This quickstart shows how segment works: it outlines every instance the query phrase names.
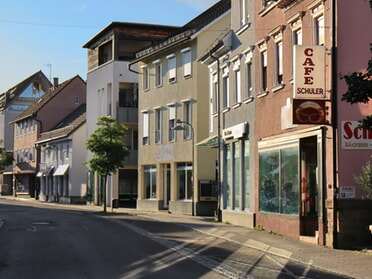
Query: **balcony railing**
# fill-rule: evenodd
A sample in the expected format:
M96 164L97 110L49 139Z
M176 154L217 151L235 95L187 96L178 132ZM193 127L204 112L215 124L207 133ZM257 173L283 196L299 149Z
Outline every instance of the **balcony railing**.
M138 123L138 108L128 107L119 107L118 109L117 116L117 120L118 122L129 123Z

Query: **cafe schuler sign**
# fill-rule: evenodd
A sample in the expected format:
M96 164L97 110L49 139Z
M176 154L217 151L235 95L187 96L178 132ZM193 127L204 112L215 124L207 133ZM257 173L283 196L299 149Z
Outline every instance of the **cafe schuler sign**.
M294 98L311 99L326 98L325 91L325 50L324 46L312 46L294 45Z

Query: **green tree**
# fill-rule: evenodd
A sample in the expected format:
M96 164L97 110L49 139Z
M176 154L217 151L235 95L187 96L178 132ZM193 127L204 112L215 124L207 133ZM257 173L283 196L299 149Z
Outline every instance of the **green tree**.
M116 172L118 168L123 166L126 158L129 153L128 149L123 141L127 130L126 126L117 122L115 118L103 116L99 118L96 124L99 126L90 137L87 141L86 144L87 149L93 153L93 157L85 162L84 163L89 165L90 170L99 174L104 180L103 198L104 212L106 212L106 199L107 177L109 175Z
M341 76L341 79L344 79L348 86L347 92L342 96L342 100L352 104L359 103L368 103L372 96L372 58L370 58L368 62L367 69L365 73L359 72L354 72L350 74ZM367 116L367 117L360 121L360 127L367 129L372 129L372 114ZM371 11L372 13L372 0L369 1L370 5ZM372 53L372 46L371 48L371 55Z
M362 168L362 172L358 175L354 175L353 178L356 183L360 186L367 192L367 196L368 198L372 198L372 165L370 161L368 161Z
M11 152L7 152L4 147L0 147L0 171L2 171L7 167L12 164L14 160L13 158L13 154ZM3 142L4 141L0 140L0 146L2 146Z

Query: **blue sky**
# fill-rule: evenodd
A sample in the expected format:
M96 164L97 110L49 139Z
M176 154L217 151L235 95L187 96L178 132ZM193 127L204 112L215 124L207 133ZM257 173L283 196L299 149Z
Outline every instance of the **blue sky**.
M219 0L67 0L63 1L51 0L0 0L0 34L1 38L0 49L0 93L6 90L41 69L47 77L58 77L61 82L78 74L84 79L86 78L87 60L87 50L82 48L85 43L112 21L150 23L182 26Z

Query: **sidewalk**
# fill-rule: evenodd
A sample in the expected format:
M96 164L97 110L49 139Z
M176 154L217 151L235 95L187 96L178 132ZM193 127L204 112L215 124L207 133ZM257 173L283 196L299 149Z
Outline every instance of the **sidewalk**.
M372 278L372 251L361 251L341 250L328 248L290 239L280 236L272 235L265 231L259 231L237 226L224 224L215 222L213 217L207 217L189 216L174 214L170 214L166 211L154 212L143 212L135 209L117 208L114 212L124 213L141 216L163 222L167 222L190 228L201 233L207 234L233 242L237 244L265 252L266 253L278 256L317 268L358 279L368 279ZM78 209L85 211L101 211L102 207L87 205L66 205L51 203L46 203L50 206ZM29 200L29 202L41 203L34 200ZM18 199L19 198L5 197L0 198ZM108 212L111 212L111 208L107 208Z

